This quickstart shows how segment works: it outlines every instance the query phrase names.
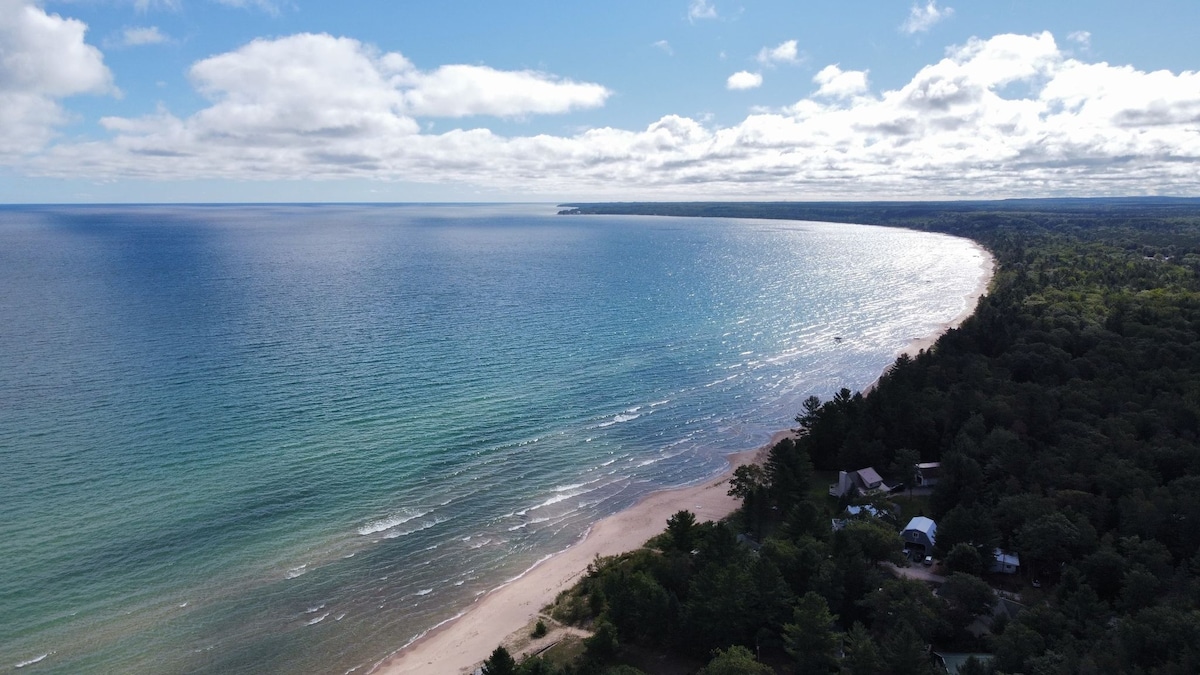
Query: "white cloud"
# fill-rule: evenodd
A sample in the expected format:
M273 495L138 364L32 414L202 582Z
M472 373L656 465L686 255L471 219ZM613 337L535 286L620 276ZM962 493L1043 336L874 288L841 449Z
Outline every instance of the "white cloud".
M375 133L415 133L414 117L458 117L477 115L515 117L533 114L549 114L602 105L611 92L597 84L572 82L535 71L502 71L475 65L446 65L429 72L421 71L399 53L382 53L355 40L320 34L301 34L275 40L255 40L240 49L199 61L189 73L198 90L214 101L214 105L198 113L188 124L192 129L236 134L309 134L362 137Z
M87 26L79 21L50 14L28 0L0 0L0 157L13 153L26 153L38 150L51 140L57 127L68 121L68 115L58 103L59 99L78 94L116 93L111 73L104 64L102 53L84 41Z
M936 0L928 0L927 4L923 7L917 4L912 6L908 17L899 29L908 34L913 34L930 30L934 25L953 15L954 9L950 7L938 8Z
M867 77L868 71L842 71L836 63L825 67L814 76L813 82L820 85L816 96L836 98L848 98L866 93L869 89Z
M166 34L162 33L158 27L154 26L147 27L130 27L123 30L120 42L121 46L137 46L157 44L168 42L169 38Z
M600 107L610 94L609 90L598 84L574 82L534 71L500 71L485 66L463 65L446 65L428 73L417 73L394 81L411 86L403 92L407 110L418 116L457 117L480 115L512 117L534 114L564 113L575 109Z
M1090 46L1091 34L1089 31L1075 31L1068 34L1068 39L1086 48Z
M665 53L669 55L674 55L673 49L667 40L663 39L664 40L659 40L653 43L653 46L661 50Z
M762 85L763 79L762 74L746 71L740 71L728 76L726 84L727 88L731 90L743 90L756 88Z
M280 4L274 0L215 0L220 4L237 8L256 8L270 15L278 15L280 11ZM168 0L168 2L178 2L178 0Z
M756 58L759 63L765 66L781 63L795 64L800 62L796 40L788 40L773 48L763 47L759 52Z
M688 15L689 21L708 19L714 19L718 17L716 8L706 0L691 0L688 11Z
M431 79L459 77L446 67L423 73L398 54L379 53L351 40L309 35L259 42L196 64L191 79L213 104L186 119L161 111L139 118L107 118L110 140L59 145L20 166L36 174L104 179L298 179L362 178L453 184L524 194L589 194L599 198L920 198L1178 193L1200 193L1200 72L1141 71L1131 66L1084 62L1063 51L1049 33L975 39L946 51L946 57L917 71L903 86L873 94L867 88L867 72L825 67L813 81L821 88L784 109L757 112L725 128L671 114L641 129L595 128L568 135L503 136L485 128L459 128L436 134L418 127L410 94ZM494 95L477 92L480 106Z

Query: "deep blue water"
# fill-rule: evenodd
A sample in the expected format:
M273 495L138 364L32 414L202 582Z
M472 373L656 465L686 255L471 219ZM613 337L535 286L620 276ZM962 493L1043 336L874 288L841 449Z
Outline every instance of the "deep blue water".
M755 447L790 423L805 396L868 385L907 343L959 314L982 274L983 255L962 239L890 229L796 222L625 217L558 217L551 206L0 207L0 671L71 673L178 673L359 672L547 554L571 545L593 521L658 488L695 482L722 470L726 453Z

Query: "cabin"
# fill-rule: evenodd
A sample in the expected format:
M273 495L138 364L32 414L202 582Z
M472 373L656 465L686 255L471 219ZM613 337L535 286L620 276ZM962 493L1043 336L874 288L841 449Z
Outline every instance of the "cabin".
M832 530L836 532L844 528L848 522L853 519L878 518L887 512L882 511L871 505L848 505L845 510L846 517L839 519L832 519L831 524Z
M882 492L889 492L893 489L885 484L876 470L872 467L868 467L855 471L840 471L838 483L831 485L829 489L829 494L840 499L857 493Z
M1013 574L1017 574L1020 566L1019 556L1017 554L1008 552L997 548L993 552L993 558L990 564L988 571L992 573Z
M933 520L923 516L917 516L912 518L902 532L901 536L904 542L905 548L921 547L927 555L932 553L936 539L936 524Z
M916 465L915 482L915 487L931 487L937 484L940 477L940 462L931 462L929 463L920 463Z

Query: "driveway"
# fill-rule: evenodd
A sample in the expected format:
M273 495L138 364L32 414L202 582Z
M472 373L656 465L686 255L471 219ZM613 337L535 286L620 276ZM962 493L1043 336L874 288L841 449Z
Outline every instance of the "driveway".
M880 564L897 578L907 578L937 585L945 583L946 577L936 574L929 568L923 566L901 567L889 562L884 562Z

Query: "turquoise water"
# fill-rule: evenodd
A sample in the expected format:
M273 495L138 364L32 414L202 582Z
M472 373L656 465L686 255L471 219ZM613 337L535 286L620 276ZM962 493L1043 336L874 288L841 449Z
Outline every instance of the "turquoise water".
M723 469L726 453L758 446L792 419L806 396L868 385L908 342L960 314L982 274L983 255L962 239L892 229L796 222L553 215L553 206L0 207L0 671L59 673L361 673L427 629L461 612L474 598L574 542L594 520L630 505L652 490L701 480Z

